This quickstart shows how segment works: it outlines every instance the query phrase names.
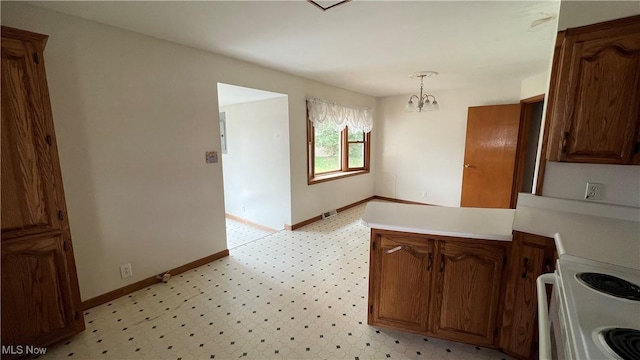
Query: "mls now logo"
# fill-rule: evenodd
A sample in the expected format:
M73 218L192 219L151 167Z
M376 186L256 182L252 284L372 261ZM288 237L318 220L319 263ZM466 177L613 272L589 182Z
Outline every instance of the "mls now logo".
M45 347L37 347L29 345L24 346L22 345L7 345L9 346L2 345L1 350L1 355L21 355L25 354L30 355L44 355L48 349Z

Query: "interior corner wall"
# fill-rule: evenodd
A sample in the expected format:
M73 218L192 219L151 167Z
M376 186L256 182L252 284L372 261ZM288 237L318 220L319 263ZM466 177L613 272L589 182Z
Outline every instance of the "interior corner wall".
M549 72L543 72L536 75L523 79L521 83L520 99L527 99L535 96L542 95L546 94L548 85L549 77Z
M494 83L488 86L441 91L434 93L440 105L440 111L417 113L407 113L404 109L410 95L380 98L378 102L378 130L376 139L377 147L376 195L443 206L456 206L460 205L468 107L514 103L519 103L521 87L520 81Z
M543 190L544 196L584 200L587 182L602 183L602 199L597 202L640 207L640 166L620 165L585 164L570 163L548 162L546 166L545 179Z
M308 185L307 134L306 99L301 95L305 93L311 96L347 105L370 107L374 109L374 127L372 131L373 136L380 131L377 126L378 110L376 106L376 98L370 96L360 95L347 90L309 82L308 86L302 93L294 94L296 101L292 99L293 95L289 92L290 122L291 182L292 193L291 225L297 224L320 215L321 213L331 209L336 209L374 196L375 153L376 143L372 141L371 148L371 168L369 173Z
M287 94L289 99L290 194L287 221L292 224L314 217L327 208L337 208L373 195L374 183L372 173L311 186L307 185L306 137L306 96L313 96L351 105L375 107L375 98L264 67L42 8L29 3L0 1L2 25L50 35L44 55L82 301L86 300L226 249L222 164L205 164L205 151L221 151L217 97L217 82ZM119 265L132 263L133 277L120 279Z
M636 0L630 1L611 0L597 1L562 0L560 3L560 10L558 18L558 31L567 29L621 18L640 14L640 2Z
M587 181L602 183L604 188L602 202L616 204L640 207L640 166L631 166L588 164L578 164L554 162L547 162L542 195L573 199L583 199ZM636 1L575 1L563 0L560 5L560 11L558 23L559 30L591 24L640 14L640 2Z
M276 98L220 107L220 112L225 112L226 124L227 153L222 155L225 203L225 209L227 213L276 230L284 229L285 223L289 221L288 214L290 200L289 147L289 127L288 100L286 96Z

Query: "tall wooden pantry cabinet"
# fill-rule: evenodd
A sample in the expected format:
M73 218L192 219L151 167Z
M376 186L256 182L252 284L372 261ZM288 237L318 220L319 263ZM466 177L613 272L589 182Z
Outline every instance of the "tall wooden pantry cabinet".
M48 36L2 26L1 31L1 96L2 100L1 123L1 335L3 349L31 346L46 346L84 330L84 321L80 306L80 297L57 149L44 65L43 51Z

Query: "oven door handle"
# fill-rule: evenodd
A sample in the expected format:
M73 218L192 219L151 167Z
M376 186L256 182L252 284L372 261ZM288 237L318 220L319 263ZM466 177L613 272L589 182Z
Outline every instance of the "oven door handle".
M547 284L556 285L556 280L557 278L555 273L548 273L540 275L537 279L537 290L539 330L539 360L551 360L550 326L549 313L547 302L547 295L546 286Z

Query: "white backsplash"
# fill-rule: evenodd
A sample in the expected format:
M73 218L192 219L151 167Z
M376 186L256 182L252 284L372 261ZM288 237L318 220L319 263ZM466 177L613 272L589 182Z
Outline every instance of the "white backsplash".
M547 162L542 196L579 200L583 200L587 182L594 182L603 184L603 199L595 202L640 207L640 166L622 165L582 164L570 163Z
M640 208L628 206L612 204L608 204L583 200L577 200L543 196L536 196L531 194L519 193L518 195L517 208L526 207L568 212L586 215L590 215L617 219L635 221L640 221Z

